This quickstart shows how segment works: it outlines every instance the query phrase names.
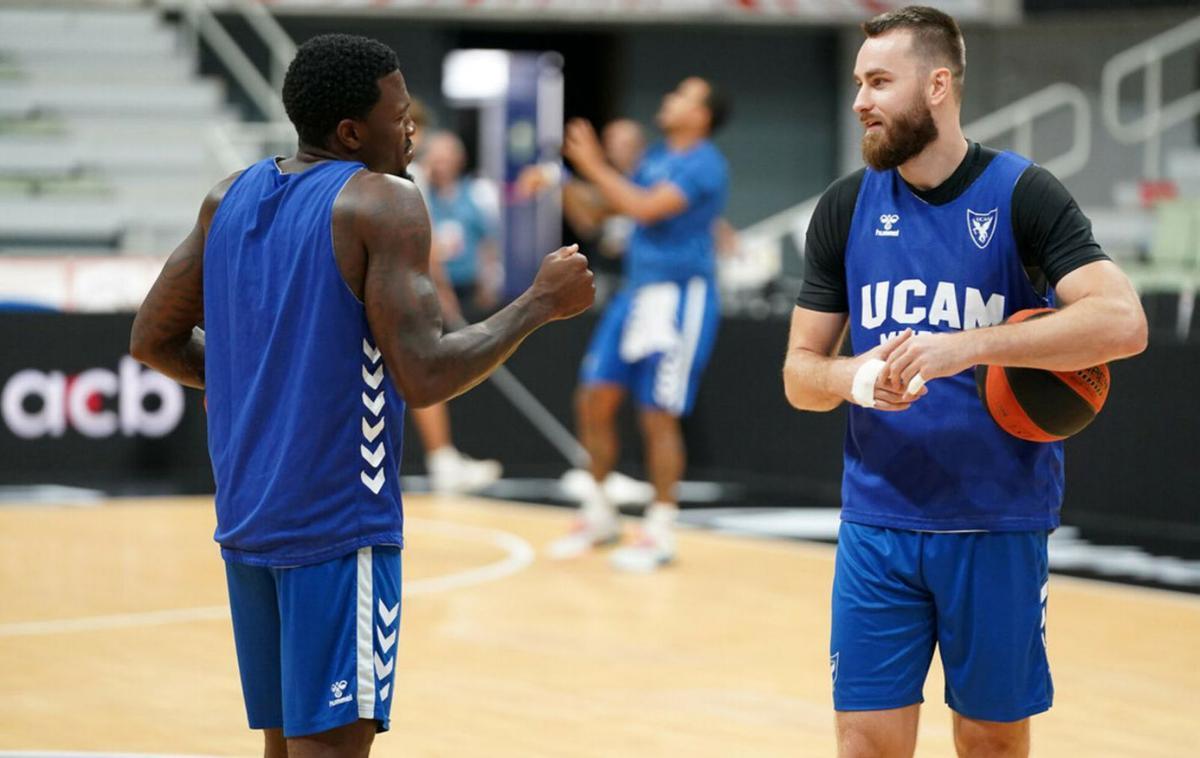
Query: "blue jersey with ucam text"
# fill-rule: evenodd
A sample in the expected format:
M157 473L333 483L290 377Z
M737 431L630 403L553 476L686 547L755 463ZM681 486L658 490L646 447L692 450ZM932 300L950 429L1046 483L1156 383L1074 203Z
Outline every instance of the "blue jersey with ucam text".
M632 179L638 185L646 189L667 181L682 191L687 201L687 208L680 213L649 224L637 224L626 253L626 275L633 286L663 282L685 282L697 276L711 281L715 274L713 227L725 207L728 188L728 172L726 160L712 142L704 140L685 150L675 152L662 142L648 149Z
M204 259L204 295L209 448L216 482L217 540L227 561L286 568L323 562L369 546L402 544L402 509L396 472L400 454L404 404L393 388L360 302L347 286L336 263L332 240L332 207L342 189L363 164L328 160L299 173L284 174L272 158L249 167L229 188L219 206L206 239Z
M1011 203L1015 183L1031 162L1012 153L1003 153L955 200L934 206L917 197L896 171L866 171L858 196L844 257L853 352L860 355L906 328L929 332L948 332L996 325L1018 310L1053 305L1053 293L1038 294L1024 269L1012 230ZM928 394L902 413L851 407L845 449L842 519L873 526L920 530L1041 530L1057 527L1063 492L1062 443L1030 443L1008 435L993 422L978 397L972 369L927 383Z

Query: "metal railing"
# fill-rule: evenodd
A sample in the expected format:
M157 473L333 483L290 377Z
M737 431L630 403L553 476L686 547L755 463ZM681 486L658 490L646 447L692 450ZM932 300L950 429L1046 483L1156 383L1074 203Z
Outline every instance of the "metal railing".
M225 6L238 11L262 41L269 53L270 79L263 75L213 13L209 0L185 0L181 3L158 0L159 8L176 7L180 10L185 32L189 35L192 48L198 53L200 39L210 48L235 81L240 85L265 120L261 122L221 124L214 127L208 138L208 148L225 173L236 171L258 157L264 145L294 141L294 132L286 117L280 94L287 66L295 54L296 46L288 34L266 8L253 0L228 0Z
M1106 125L1115 138L1127 144L1146 143L1143 158L1143 179L1158 179L1162 170L1162 132L1200 113L1200 89L1185 95L1168 104L1163 105L1163 61L1169 55L1200 43L1200 16L1114 55L1102 68L1101 108ZM1141 116L1129 122L1122 121L1120 91L1122 81L1141 70L1143 77L1144 110Z
M207 148L219 166L223 176L245 168L248 164L263 158L265 153L287 154L295 151L297 138L293 125L286 121L244 122L214 125L207 138Z
M281 92L286 69L296 52L296 45L289 35L270 12L257 0L231 0L233 7L240 11L249 24L257 33L269 51L270 61L271 83L276 94Z
M1071 148L1056 156L1038 161L1041 165L1060 179L1065 179L1077 173L1087 165L1091 152L1092 136L1091 129L1092 113L1090 104L1084 91L1073 84L1055 83L1020 99L964 127L964 134L975 141L984 142L1013 131L1013 147L1016 152L1032 158L1034 153L1033 126L1038 119L1063 108L1068 108L1072 113Z
M283 106L277 91L258 69L216 17L205 0L190 0L181 7L181 20L193 51L198 58L201 39L207 44L230 75L242 88L253 103L266 118L271 120L283 117Z

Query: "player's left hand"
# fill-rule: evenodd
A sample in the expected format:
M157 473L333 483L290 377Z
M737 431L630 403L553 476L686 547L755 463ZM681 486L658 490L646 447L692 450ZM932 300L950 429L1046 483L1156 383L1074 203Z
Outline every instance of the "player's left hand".
M605 161L604 152L598 137L591 123L584 119L578 118L571 120L566 126L562 150L563 157L570 161L578 172L586 175L592 168L604 165Z
M971 366L962 333L917 333L891 353L881 374L880 383L899 391L907 389L915 376L919 374L924 382L957 374Z

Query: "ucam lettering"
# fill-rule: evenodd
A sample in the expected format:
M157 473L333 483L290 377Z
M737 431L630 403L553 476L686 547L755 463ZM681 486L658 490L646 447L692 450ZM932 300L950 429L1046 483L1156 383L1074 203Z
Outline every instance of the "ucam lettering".
M932 297L928 297L929 286L920 279L905 279L895 284L885 281L862 285L861 326L866 329L878 329L890 318L896 323L906 325L927 324L934 327L943 326L953 329L972 329L1000 324L1004 319L1005 295L995 293L985 297L979 289L965 286L961 295L957 286L951 282L940 281L935 285Z
M125 436L165 437L177 427L184 413L184 396L181 386L160 373L142 369L138 362L125 355L120 361L117 373L103 368L88 369L71 378L58 371L45 372L33 369L19 371L7 380L0 394L0 413L9 429L20 438L62 437L69 426L88 438L110 437L119 433ZM117 398L116 410L104 409L102 398ZM146 409L145 399L152 396L158 399L158 408ZM40 407L30 408L26 401L33 398Z

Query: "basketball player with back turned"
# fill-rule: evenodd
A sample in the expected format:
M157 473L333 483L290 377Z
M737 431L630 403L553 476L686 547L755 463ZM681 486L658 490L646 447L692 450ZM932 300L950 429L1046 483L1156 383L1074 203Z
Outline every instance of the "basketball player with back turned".
M437 294L429 275L430 229L427 210L415 185L403 178L412 155L410 99L394 52L375 40L326 34L302 45L286 75L282 99L300 138L296 155L260 161L217 185L203 202L195 229L173 253L137 315L130 344L133 356L181 382L207 391L209 445L216 483L217 539L225 558L236 647L250 727L264 730L266 756L366 756L376 733L388 728L396 664L403 518L397 477L404 406L440 402L475 386L510 355L528 334L550 321L575 315L591 304L594 290L585 258L569 247L547 255L530 289L487 321L444 335Z
M830 651L839 756L882 758L913 755L924 680L936 645L942 657L956 749L961 756L1026 756L1030 750L1029 718L1051 707L1053 692L1046 654L1047 536L1058 524L1063 491L1062 443L1029 443L1007 435L991 420L977 396L970 368L980 363L1071 371L1139 353L1146 345L1146 320L1131 284L1092 239L1090 224L1057 179L1025 158L967 141L959 125L966 52L955 20L929 7L908 7L869 20L855 66L855 111L864 127L862 149L867 168L836 181L822 196L808 231L806 275L793 317L784 372L786 396L797 409L823 411L851 401L845 447L842 518L835 570ZM1001 326L1014 311L1057 304L1061 310L1043 318ZM848 322L854 357L833 357Z

